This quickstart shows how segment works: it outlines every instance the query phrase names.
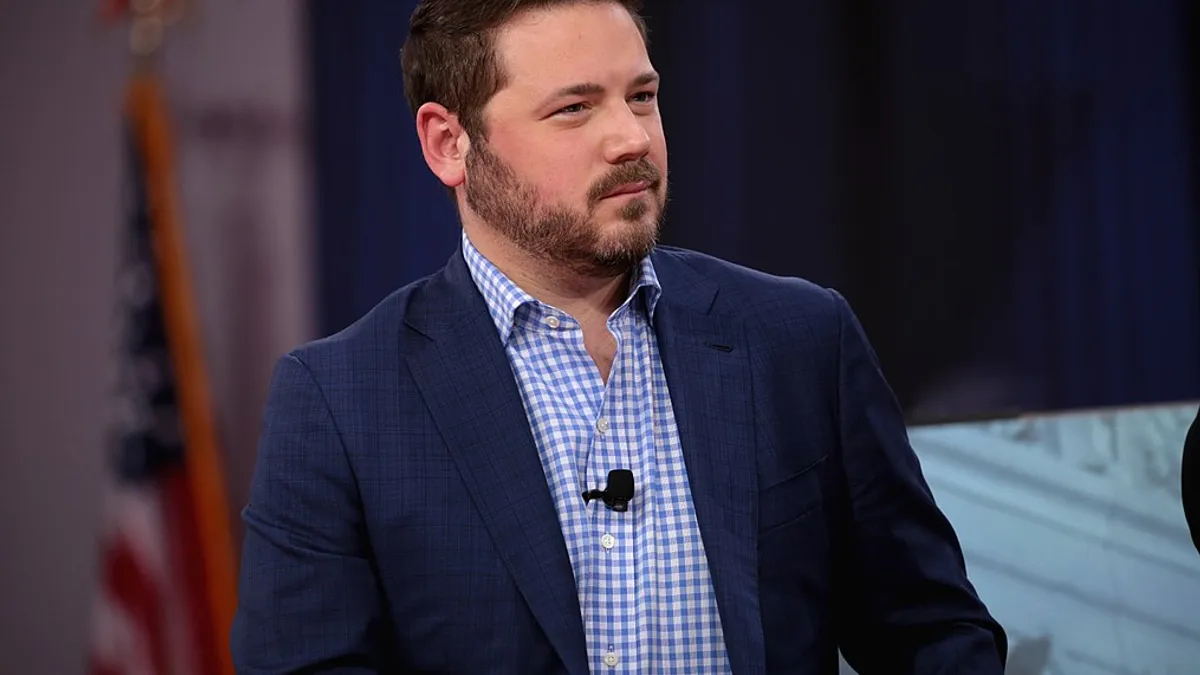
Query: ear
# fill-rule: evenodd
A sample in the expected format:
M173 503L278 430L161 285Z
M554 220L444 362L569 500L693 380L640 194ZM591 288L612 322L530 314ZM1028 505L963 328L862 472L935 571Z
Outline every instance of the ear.
M462 184L465 179L465 153L468 139L456 116L440 104L430 102L422 105L416 113L417 130L424 158L431 170L447 187L454 188Z

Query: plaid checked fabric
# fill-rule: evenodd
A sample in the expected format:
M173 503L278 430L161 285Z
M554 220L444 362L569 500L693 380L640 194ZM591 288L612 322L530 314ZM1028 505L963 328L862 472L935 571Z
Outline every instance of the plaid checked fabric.
M627 299L607 320L618 346L607 386L585 348L582 329L572 317L527 295L474 248L464 233L462 246L468 267L488 306L513 369L556 508L576 580L592 672L675 675L730 672L712 581L695 515L685 465L664 371L651 322L661 289L649 257L638 268ZM583 491L604 488L610 469L631 469L637 483L627 513L611 512L599 499L583 504Z

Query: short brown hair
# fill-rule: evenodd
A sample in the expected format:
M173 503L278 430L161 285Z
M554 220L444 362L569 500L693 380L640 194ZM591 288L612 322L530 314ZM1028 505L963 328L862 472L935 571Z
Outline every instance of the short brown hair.
M506 77L495 51L494 35L496 30L521 13L536 9L587 2L611 2L625 8L633 18L644 41L648 39L646 24L640 13L642 0L421 0L411 16L409 34L402 50L402 66L405 95L413 115L425 102L437 102L458 115L460 122L469 135L481 141L486 135L482 115L483 106L506 84Z

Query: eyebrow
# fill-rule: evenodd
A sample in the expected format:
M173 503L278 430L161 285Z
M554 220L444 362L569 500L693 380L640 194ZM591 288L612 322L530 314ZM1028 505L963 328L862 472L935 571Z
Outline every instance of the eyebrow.
M601 94L605 91L603 86L595 83L579 83L558 89L546 98L543 106L557 99L572 96L592 96ZM658 81L660 77L656 71L647 71L634 78L631 83L630 87L641 87Z

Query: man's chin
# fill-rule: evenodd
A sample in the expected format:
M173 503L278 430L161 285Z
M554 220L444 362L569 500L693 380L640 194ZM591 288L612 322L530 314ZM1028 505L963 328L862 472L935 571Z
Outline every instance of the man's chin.
M636 231L627 231L618 239L605 242L599 246L596 258L597 263L611 271L624 272L636 267L643 259L652 252L657 243L657 229L654 225L641 224L640 229Z
M658 222L645 217L637 221L617 220L610 224L603 233L601 249L628 251L632 253L644 252L639 258L650 251L657 242L659 234Z
M579 275L598 278L606 278L617 277L628 273L637 268L644 255L639 255L640 251L628 249L598 252L586 261L580 261L573 267Z

